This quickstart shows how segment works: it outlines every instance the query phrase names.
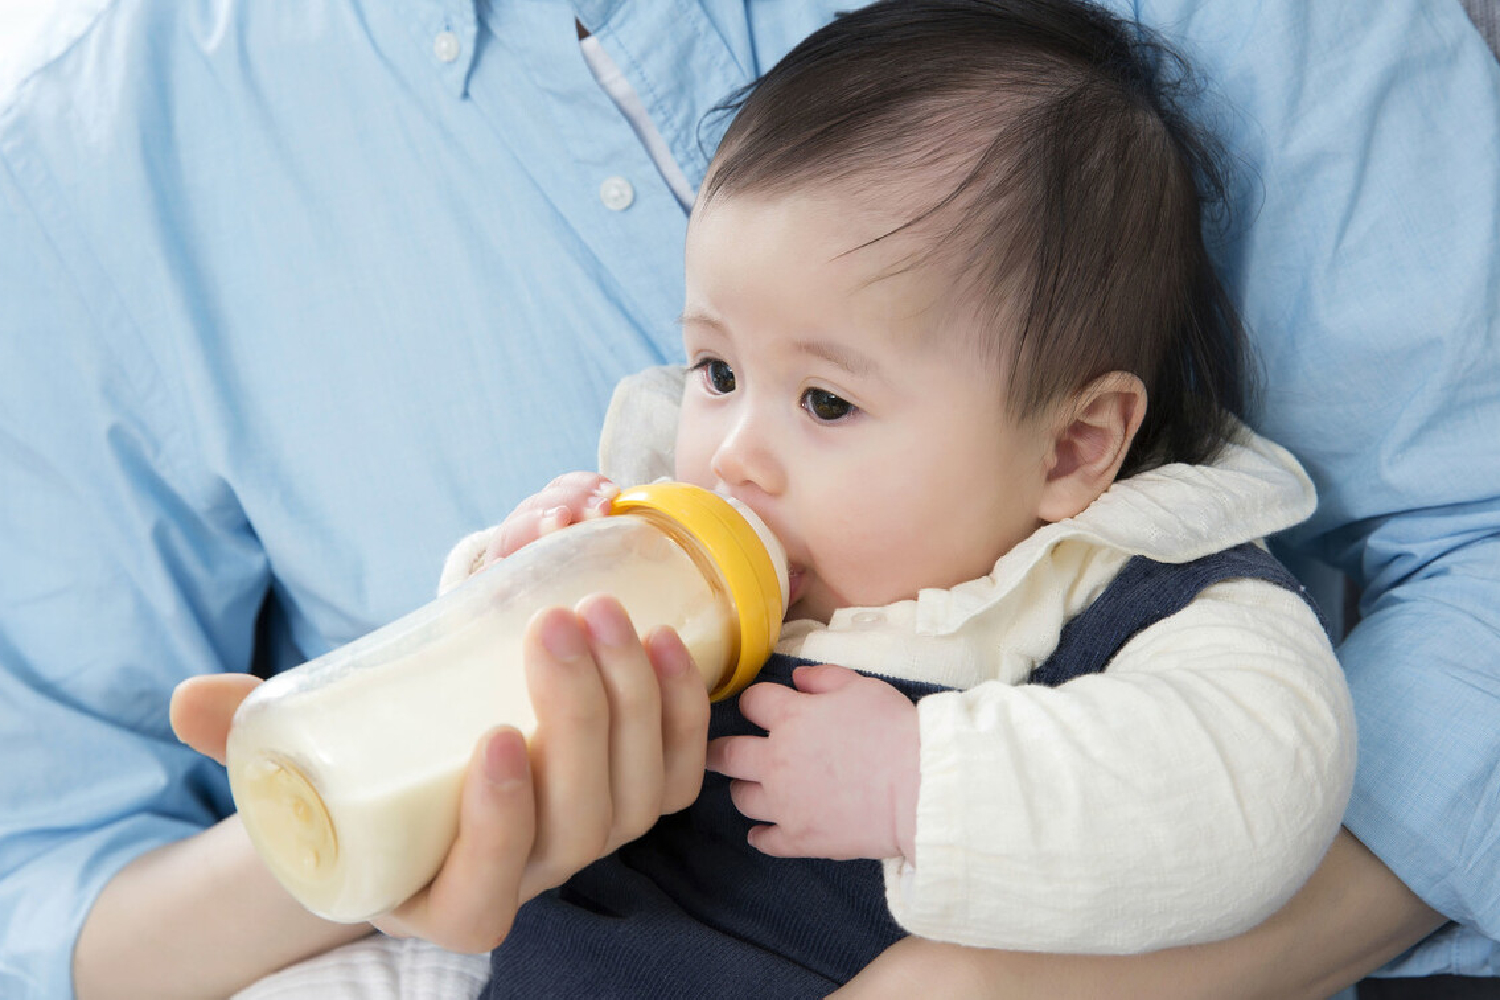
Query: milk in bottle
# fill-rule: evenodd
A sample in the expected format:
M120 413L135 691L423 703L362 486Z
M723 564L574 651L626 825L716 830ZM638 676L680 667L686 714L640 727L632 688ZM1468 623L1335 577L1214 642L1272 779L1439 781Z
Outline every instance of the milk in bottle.
M660 483L621 492L609 517L585 521L537 539L431 603L379 630L263 683L238 709L228 738L227 763L233 796L253 843L274 874L309 910L328 919L351 922L369 919L408 899L434 876L455 836L461 780L481 734L506 723L529 735L536 725L521 663L520 638L529 619L541 608L574 605L585 596L607 592L621 601L641 635L664 624L678 631L713 697L724 697L747 685L773 647L786 605L786 568L780 545L752 512L714 493L679 483Z

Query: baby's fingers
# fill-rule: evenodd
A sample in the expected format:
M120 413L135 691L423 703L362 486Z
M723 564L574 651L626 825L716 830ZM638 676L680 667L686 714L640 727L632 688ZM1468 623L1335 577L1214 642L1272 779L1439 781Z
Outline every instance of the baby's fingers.
M752 827L747 836L747 840L751 847L770 856L787 858L816 856L813 852L803 847L779 825L763 824Z
M519 505L505 521L492 539L485 555L484 564L509 556L525 545L570 524L607 514L619 490L611 481L598 473L586 472L572 472L554 479L548 486Z
M793 671L793 683L798 691L808 694L823 694L838 690L853 682L860 680L862 675L851 669L837 665L825 663L798 667Z
M752 736L730 736L716 739L710 742L707 749L706 768L731 778L749 782L758 782L767 771L769 746L767 738Z
M739 708L746 719L762 729L771 730L794 714L799 703L808 696L782 685L768 682L762 682L750 686L740 695Z
M780 818L777 814L774 802L765 786L755 781L736 780L730 783L730 793L731 801L739 812L747 818L763 823L775 823Z

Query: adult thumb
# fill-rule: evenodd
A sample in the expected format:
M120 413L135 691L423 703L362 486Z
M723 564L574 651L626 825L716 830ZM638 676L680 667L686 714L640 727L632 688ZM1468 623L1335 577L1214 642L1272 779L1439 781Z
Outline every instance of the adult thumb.
M240 703L262 682L252 675L232 673L204 675L190 678L177 685L173 692L169 707L169 721L174 732L182 742L220 763L224 763L227 738L233 716Z

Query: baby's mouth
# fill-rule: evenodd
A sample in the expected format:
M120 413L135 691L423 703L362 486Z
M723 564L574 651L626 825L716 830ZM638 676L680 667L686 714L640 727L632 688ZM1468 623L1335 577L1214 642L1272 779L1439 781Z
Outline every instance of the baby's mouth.
M805 567L791 565L788 569L788 599L787 604L788 608L795 606L805 592L807 583L807 575Z

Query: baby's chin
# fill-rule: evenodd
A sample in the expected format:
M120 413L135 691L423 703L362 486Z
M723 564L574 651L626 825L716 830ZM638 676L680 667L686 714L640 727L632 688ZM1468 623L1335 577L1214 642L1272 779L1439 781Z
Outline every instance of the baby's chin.
M821 613L808 609L804 603L800 602L789 607L784 621L788 623L798 621L814 621L825 626L829 622L832 612Z
M832 599L830 594L820 592L817 587L811 587L798 597L794 588L794 597L785 617L785 621L814 621L826 625L830 620L834 612L844 605Z
M827 626L835 612L845 609L879 609L900 601L916 599L919 592L915 590L909 594L898 593L866 592L857 593L853 598L832 590L818 578L810 574L801 582L801 586L794 586L792 590L792 600L784 621L814 621Z

